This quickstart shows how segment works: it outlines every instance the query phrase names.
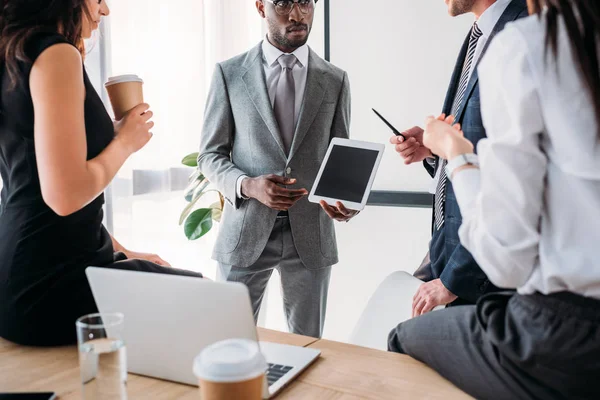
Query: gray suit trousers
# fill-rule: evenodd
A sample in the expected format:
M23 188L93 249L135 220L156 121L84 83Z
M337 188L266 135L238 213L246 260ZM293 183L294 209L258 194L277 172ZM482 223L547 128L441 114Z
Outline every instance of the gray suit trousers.
M476 306L461 306L432 312L402 323L390 333L388 346L390 350L407 354L427 364L466 392L478 399L504 399L508 400L527 399L600 399L600 387L597 383L600 372L600 301L565 292L548 295L537 294L525 296L509 292L490 294L481 298Z
M266 287L274 269L280 272L284 307L289 329L292 333L319 338L322 337L327 303L327 295L331 271L331 266L319 269L307 269L303 264L295 247L289 220L287 217L277 219L266 246L258 260L251 267L243 268L219 263L220 277L228 281L244 283L249 289L255 320L257 321L260 308Z

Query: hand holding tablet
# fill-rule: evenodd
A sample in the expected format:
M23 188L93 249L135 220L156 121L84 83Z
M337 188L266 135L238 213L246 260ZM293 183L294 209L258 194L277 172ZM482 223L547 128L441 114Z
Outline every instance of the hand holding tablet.
M321 199L320 205L331 219L341 222L348 222L361 211L347 209L341 202L338 202L334 205L330 205L325 201Z
M366 204L382 157L385 146L381 144L338 138L334 138L331 142L309 196L309 201L316 203L326 202L331 208L324 208L330 217L336 219L349 216L346 212L350 210L362 210ZM339 203L335 208L330 206ZM333 217L329 212L334 212Z

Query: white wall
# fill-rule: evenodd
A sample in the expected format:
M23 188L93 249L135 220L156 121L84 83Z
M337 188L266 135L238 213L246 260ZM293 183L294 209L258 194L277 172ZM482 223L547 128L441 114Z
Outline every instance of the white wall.
M472 22L471 17L449 18L444 0L331 0L331 61L348 72L353 96L352 119L352 135L355 139L387 143L391 133L372 112L371 108L377 109L399 130L422 124L426 116L440 112L453 68L460 48ZM421 165L405 166L389 145L388 145L373 189L392 190L427 191L429 179Z
M392 272L402 270L413 272L421 262L426 252L430 236L431 209L422 209L375 207L367 207L358 217L348 223L336 223L336 230L340 255L340 263L333 267L328 300L328 306L324 337L331 340L347 341L361 313L379 284ZM275 273L269 287L269 291L263 306L266 306L264 320L261 325L273 329L286 331L287 327L283 313L279 285L279 276Z
M471 17L449 18L444 0L331 0L331 61L348 72L352 91L352 138L385 143L391 134L373 114L370 108L375 107L399 129L404 129L423 122L427 115L440 112L448 84L459 50L472 22ZM329 296L329 304L324 336L331 339L347 340L369 298L379 283L389 274L398 270L413 272L420 263L427 250L430 234L431 209L368 207L356 219L347 224L337 224L340 263L334 267ZM374 189L427 191L430 179L420 164L406 168L389 144ZM281 315L268 314L267 326L284 329L285 323ZM269 310L282 308L273 295L268 298Z

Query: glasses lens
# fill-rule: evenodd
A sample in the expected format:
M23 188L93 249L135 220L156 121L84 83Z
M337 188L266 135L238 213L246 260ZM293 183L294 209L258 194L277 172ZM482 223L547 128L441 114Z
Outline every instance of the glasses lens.
M281 0L274 2L276 12L280 15L286 15L290 14L294 6L294 0ZM310 12L314 6L313 0L300 0L296 3L302 13L306 14Z
M302 13L306 14L310 12L314 5L313 0L299 0L298 2L298 6L300 9Z
M274 3L276 11L279 15L286 15L290 13L293 7L294 3L292 0L281 0Z

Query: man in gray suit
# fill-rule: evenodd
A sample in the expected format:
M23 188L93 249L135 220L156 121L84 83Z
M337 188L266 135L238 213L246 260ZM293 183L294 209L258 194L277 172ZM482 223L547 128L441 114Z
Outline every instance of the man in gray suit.
M357 212L345 209L340 203L333 205L309 203L306 196L313 184L330 142L333 137L348 138L350 119L350 91L346 73L320 58L306 44L312 25L315 8L315 0L258 0L256 6L259 14L268 24L268 37L248 52L217 65L208 99L198 162L200 169L227 199L213 258L220 264L220 275L229 281L242 282L248 286L256 320L266 287L273 270L277 269L281 276L285 312L290 330L295 333L316 337L322 337L331 267L338 262L337 248L333 220L349 221Z

